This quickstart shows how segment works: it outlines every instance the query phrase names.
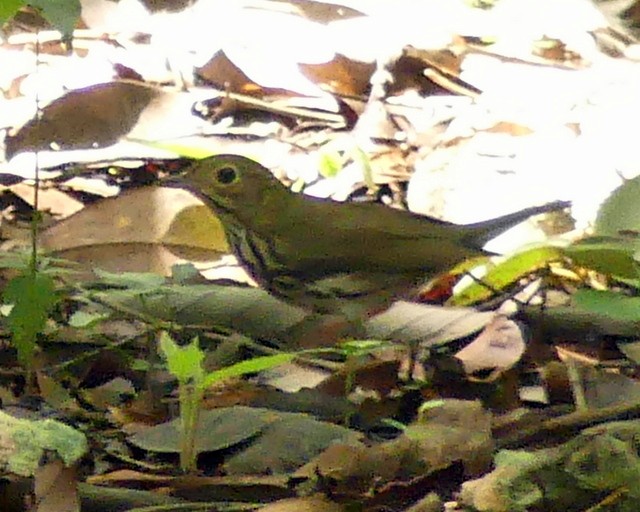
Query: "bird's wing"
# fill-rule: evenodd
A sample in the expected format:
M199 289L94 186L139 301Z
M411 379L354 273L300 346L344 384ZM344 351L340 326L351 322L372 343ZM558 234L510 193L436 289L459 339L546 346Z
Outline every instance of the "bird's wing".
M322 208L304 210L305 216L299 214L286 218L280 218L272 243L274 251L284 267L306 275L322 275L340 272L388 272L394 274L418 273L423 272L427 274L443 271L468 257L483 254L478 250L466 247L460 242L456 225L432 220L403 212L391 210L381 205L337 204L322 203Z

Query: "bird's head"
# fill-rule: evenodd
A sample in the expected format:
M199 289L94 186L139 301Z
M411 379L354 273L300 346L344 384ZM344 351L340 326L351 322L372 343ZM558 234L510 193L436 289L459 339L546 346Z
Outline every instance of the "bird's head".
M197 161L188 168L181 180L186 184L188 188L218 212L237 215L239 210L251 211L253 206L263 207L291 194L273 175L270 171L254 161L242 156L226 154L209 157Z

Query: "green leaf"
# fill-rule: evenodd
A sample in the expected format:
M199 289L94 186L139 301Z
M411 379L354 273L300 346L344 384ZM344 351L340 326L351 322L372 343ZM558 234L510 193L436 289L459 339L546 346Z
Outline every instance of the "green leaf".
M70 37L81 14L81 7L80 0L29 0L29 4L41 11L43 16L53 25L53 27L61 32L64 38Z
M320 153L318 165L319 165L319 172L323 177L328 178L334 177L343 169L343 159L338 152L324 151Z
M9 281L4 292L4 300L14 305L8 317L8 323L12 338L18 353L18 359L22 365L29 367L32 362L37 335L44 330L48 316L57 302L54 283L51 277L44 274L28 270Z
M370 353L378 349L389 346L391 344L387 341L371 340L350 340L339 344L339 348L348 356L352 356Z
M524 251L511 256L504 261L494 266L490 267L486 274L481 278L481 283L472 283L448 301L452 304L460 306L474 304L486 300L492 296L495 290L501 290L514 283L523 277L535 271L542 269L552 262L561 260L564 255L564 249L550 246L543 246Z
M78 328L87 328L91 327L95 325L101 321L106 319L110 317L110 315L103 313L92 313L80 310L73 313L69 319L68 323L71 327Z
M171 268L171 277L173 281L179 284L184 284L188 283L200 275L198 269L191 263L181 263L179 264L174 264Z
M279 300L262 289L235 286L208 285L165 285L158 289L157 293L142 293L136 290L111 290L92 293L101 303L120 311L124 310L134 315L138 314L147 321L154 318L162 322L173 322L183 325L235 330L250 337L278 340L295 325L303 321L307 315L306 311Z
M365 183L369 190L377 190L378 187L374 180L373 174L373 170L371 164L371 160L368 154L363 150L357 146L353 148L352 156L354 161L358 163L362 169Z
M26 3L22 0L3 0L0 4L0 23L3 23L15 15L15 13Z
M639 266L635 255L637 250L636 241L622 238L606 237L596 237L586 239L566 248L566 252L576 265L591 269L603 274L629 279L637 279L639 275Z
M269 411L241 406L235 407L225 407L212 410L203 410L200 414L200 418L195 437L196 449L198 453L202 452L223 450L256 437L268 424L274 421L274 415ZM134 434L129 440L133 445L145 450L162 453L178 453L181 449L180 443L181 427L181 422L177 419L165 423L159 424Z
M128 365L131 370L135 371L146 372L152 369L152 365L145 359L134 359Z
M640 297L631 297L609 291L583 290L578 290L572 298L574 303L577 307L593 313L602 314L614 319L629 321L636 321L640 320Z
M160 349L166 360L168 369L181 383L186 383L192 381L198 384L201 382L204 375L204 371L202 365L205 354L199 347L197 338L194 338L189 345L179 346L167 333L163 331L160 337Z
M132 272L112 273L99 269L95 269L94 272L99 279L101 284L109 286L132 289L143 290L147 290L156 289L165 283L166 279L160 275L152 273L141 273Z
M595 235L605 235L616 236L625 231L640 233L640 207L637 199L640 193L640 176L627 181L612 192L602 205L599 210L594 229Z
M276 355L257 357L252 359L240 362L213 372L206 376L203 384L204 388L228 378L235 377L251 373L255 373L269 369L291 361L296 356L293 354L284 353Z

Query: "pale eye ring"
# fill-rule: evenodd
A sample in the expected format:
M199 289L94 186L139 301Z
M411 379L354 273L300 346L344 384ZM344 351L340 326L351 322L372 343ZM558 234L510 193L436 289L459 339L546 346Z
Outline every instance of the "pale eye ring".
M238 174L235 168L231 167L224 167L216 170L216 178L219 183L226 185L230 184L236 181L238 177Z

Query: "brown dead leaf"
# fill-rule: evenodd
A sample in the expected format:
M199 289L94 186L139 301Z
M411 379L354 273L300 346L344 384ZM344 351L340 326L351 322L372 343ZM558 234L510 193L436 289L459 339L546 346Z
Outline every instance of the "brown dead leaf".
M99 84L86 88L72 91L54 101L43 109L41 120L31 120L13 136L7 138L7 157L10 158L18 152L50 149L53 144L64 149L75 149L105 146L115 143L121 136L129 132L135 125L142 112L152 100L161 94L160 90L135 82L124 81Z
M362 12L344 5L325 2L320 2L309 0L295 0L290 2L284 1L280 1L272 2L272 5L281 5L286 4L291 8L291 12L294 12L312 21L323 23L329 23L334 21L348 19L356 17L365 16Z
M323 496L309 496L309 497L285 499L265 506L260 509L264 512L343 512L347 510L346 506L334 502Z
M125 192L117 197L105 199L89 206L80 212L60 222L44 232L41 238L42 247L49 251L77 261L113 271L156 271L167 273L171 266L181 258L191 260L214 260L229 250L221 223L196 199L183 189L160 187L144 187Z
M462 462L467 474L478 474L488 468L493 450L490 416L478 401L446 400L422 409L420 421L407 427L403 435L391 441L372 446L357 444L334 444L309 463L298 470L295 475L302 478L322 476L330 478L335 484L334 489L337 493L352 496L378 489L388 483L401 481L406 482L417 476L423 477L435 471L446 468L455 462Z
M175 478L167 475L159 475L141 472L129 469L120 469L105 474L97 475L93 475L87 478L87 482L96 485L123 485L127 487L134 487L142 489L151 489L157 487L163 487L169 485Z
M504 316L497 316L484 329L475 340L457 353L455 357L461 361L468 376L476 372L490 370L492 371L491 379L495 379L505 371L513 367L521 358L526 348L522 332L518 324Z
M344 370L336 372L317 386L318 390L331 396L343 396L345 392L347 382L351 382L353 388L357 387L366 390L374 390L381 396L386 396L399 387L399 379L398 375L400 362L396 360L388 361L375 361L365 362L357 366L355 364L344 368Z
M36 374L37 381L41 396L48 405L58 410L76 411L80 409L80 408L77 402L63 385L52 377L43 372L39 371Z
M547 60L563 63L570 62L578 62L582 59L579 54L567 48L567 45L562 41L556 38L545 37L533 43L532 54L535 56L541 57Z
M41 120L33 119L20 128L15 135L7 138L6 152L8 159L23 151L51 150L92 149L105 147L115 143L127 135L130 139L154 142L199 133L206 122L193 115L191 107L197 99L190 93L163 90L133 81L124 80L98 84L69 92L43 108Z
M229 59L223 50L220 50L204 65L196 69L196 73L202 78L210 82L219 88L227 91L250 95L255 95L260 96L264 93L264 89L260 85L253 81L233 62Z
M48 211L57 217L67 217L81 210L82 208L82 203L73 197L63 191L52 188L40 188L38 195L38 206L40 210ZM8 187L9 190L28 204L33 205L34 197L34 187L26 183L22 182Z
M35 476L35 495L37 503L37 512L80 512L80 500L78 494L75 468L71 467L65 467L62 461L57 459L40 466L36 471Z
M330 62L318 64L310 64L300 63L299 65L301 70L304 75L315 83L336 94L348 96L362 96L366 95L369 88L371 75L375 69L374 63L361 62L351 59L340 54L337 54Z
M209 496L216 495L220 500L234 501L239 496L248 497L248 501L270 501L290 497L294 495L286 475L258 475L236 476L216 476L212 477L192 475L185 475L174 479L174 485L175 490L172 495L189 499L199 493L205 493Z
M493 126L485 130L490 133L506 133L513 136L523 136L530 135L534 133L532 129L528 127L521 124L506 121L502 121L497 123Z

